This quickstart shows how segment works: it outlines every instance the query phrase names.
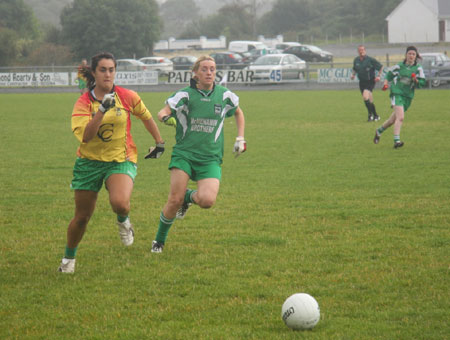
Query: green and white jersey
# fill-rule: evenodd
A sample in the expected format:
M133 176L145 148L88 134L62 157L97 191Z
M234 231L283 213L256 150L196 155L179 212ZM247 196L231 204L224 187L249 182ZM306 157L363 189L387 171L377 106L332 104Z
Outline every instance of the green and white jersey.
M168 98L166 102L172 110L171 116L176 118L177 123L176 132L176 144L173 149L173 155L179 155L190 160L202 162L207 161L214 160L222 162L224 150L224 135L223 131L225 118L233 116L239 104L239 97L235 94L223 86L215 85L211 91L207 92L197 89L194 81L191 86L181 89Z
M396 65L390 69L386 75L386 79L391 83L390 88L391 95L401 95L412 99L414 97L414 93L416 86L420 88L425 86L426 82L424 72L422 67L420 64L410 65L401 62ZM411 77L412 73L415 73L418 80L418 85L413 81Z

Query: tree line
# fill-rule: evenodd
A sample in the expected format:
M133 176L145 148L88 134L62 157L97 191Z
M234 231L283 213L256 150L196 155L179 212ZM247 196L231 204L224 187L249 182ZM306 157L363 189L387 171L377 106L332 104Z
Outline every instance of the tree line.
M403 0L274 0L272 9L263 14L257 13L263 0L234 0L228 2L215 13L204 17L201 10L194 0L182 0L182 7L179 0L168 0L159 7L156 0L75 0L63 9L60 16L61 27L40 24L35 17L31 8L25 4L23 0L1 0L0 8L0 66L25 65L68 65L101 51L110 51L118 58L150 56L153 52L153 46L161 37L163 28L180 39L205 37L214 38L223 35L229 40L249 39L255 41L258 35L273 36L282 34L286 40L303 42L311 36L321 39L334 39L343 34L348 36L362 34L368 37L380 35L386 32L385 17Z

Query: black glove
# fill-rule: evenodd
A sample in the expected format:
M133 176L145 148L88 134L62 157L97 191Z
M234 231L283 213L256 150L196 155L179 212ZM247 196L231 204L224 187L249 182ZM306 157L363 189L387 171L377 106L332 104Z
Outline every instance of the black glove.
M103 113L104 113L110 109L110 108L115 106L115 92L107 94L103 97L102 103L99 108L99 110Z
M145 159L152 158L158 158L164 153L165 147L165 142L161 142L163 143L157 143L155 147L151 147L150 146L149 151L145 157Z

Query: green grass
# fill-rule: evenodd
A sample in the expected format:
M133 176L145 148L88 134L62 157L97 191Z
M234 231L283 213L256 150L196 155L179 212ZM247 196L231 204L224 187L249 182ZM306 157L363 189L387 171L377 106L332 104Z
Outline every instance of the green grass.
M140 122L133 120L134 136L140 155L138 175L132 199L131 218L136 230L135 244L128 249L121 245L105 190L101 191L96 210L78 250L76 274L62 275L56 271L64 251L67 225L73 214L73 194L69 188L77 143L70 130L70 116L77 94L2 94L0 119L1 183L0 212L0 339L355 339L446 339L450 333L449 255L450 243L450 116L447 90L419 90L405 121L401 136L405 143L403 149L393 150L392 128L385 132L378 146L371 143L376 123L367 123L365 108L357 89L352 91L238 92L246 118L247 153L234 160L231 151L236 131L233 119L227 120L223 180L216 205L208 211L192 206L185 219L173 225L163 254L151 254L149 248L156 232L160 211L167 198L169 186L168 162L173 141L173 129L159 125L169 149L159 160L144 160L143 155L153 141ZM281 319L281 305L287 297L296 292L307 292L316 298L321 308L321 320L312 331L294 332L285 327ZM155 115L162 106L168 93L141 93L142 98ZM379 113L384 120L390 112L388 94L376 90L375 101Z

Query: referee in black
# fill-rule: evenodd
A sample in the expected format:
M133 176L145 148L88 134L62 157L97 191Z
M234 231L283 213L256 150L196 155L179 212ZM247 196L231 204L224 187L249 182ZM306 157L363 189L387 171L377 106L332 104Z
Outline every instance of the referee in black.
M376 82L380 81L380 77L382 73L383 66L375 59L367 55L365 47L361 45L357 47L359 56L354 59L353 65L353 69L351 77L352 81L354 79L356 74L358 76L360 89L363 99L368 111L368 121L377 121L381 119L376 112L375 106L373 100L373 96L372 92L375 86ZM375 75L375 71L377 71L377 75Z

